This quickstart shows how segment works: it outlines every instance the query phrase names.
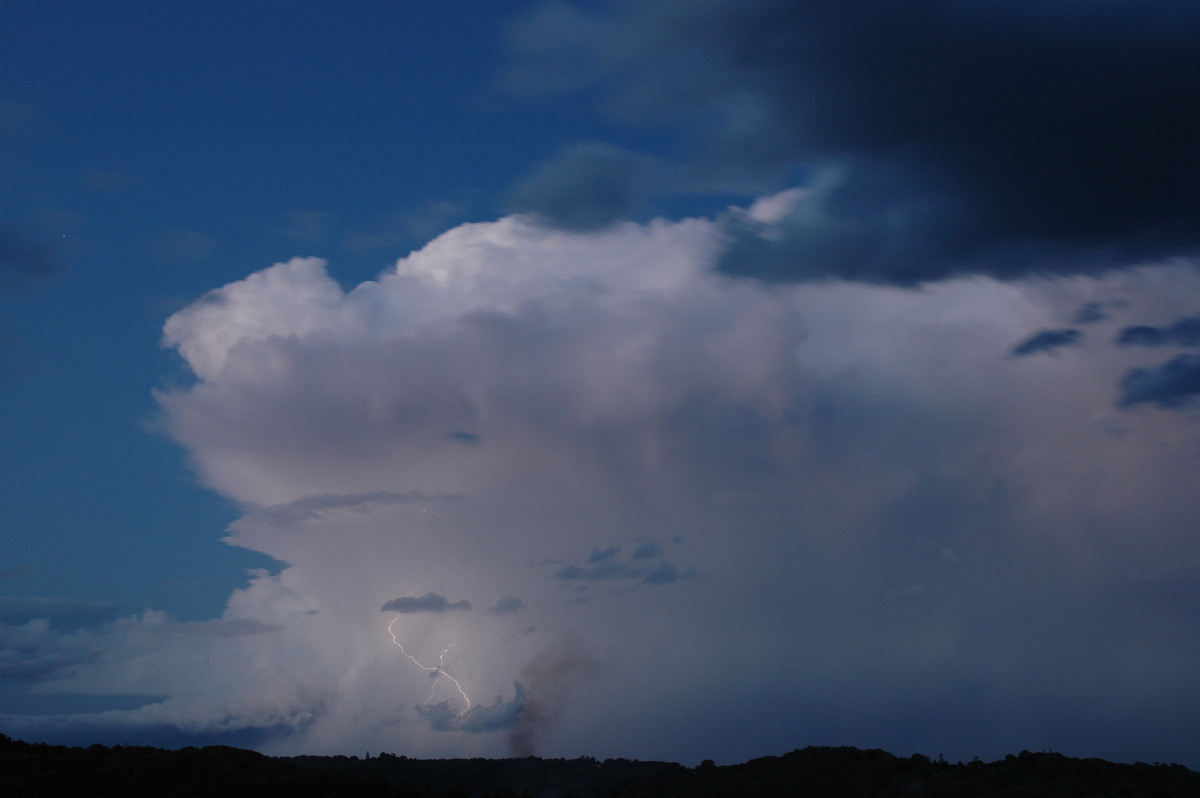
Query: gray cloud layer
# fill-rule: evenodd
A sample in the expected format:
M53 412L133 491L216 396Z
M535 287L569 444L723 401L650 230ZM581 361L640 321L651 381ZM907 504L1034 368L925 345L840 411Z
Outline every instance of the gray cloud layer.
M1200 107L1200 71L1193 50L1200 33L1200 9L1190 3L1109 2L1082 7L1072 2L959 3L944 0L819 2L784 0L613 3L593 12L551 3L514 30L511 43L521 59L511 81L521 89L562 90L598 84L607 91L612 112L622 119L678 125L693 131L694 154L678 171L691 186L736 186L798 178L809 192L790 214L768 230L732 218L726 230L730 243L720 266L726 272L775 282L835 278L910 285L970 272L1008 279L1032 274L1093 273L1142 261L1190 255L1200 250ZM632 204L604 200L639 190L636 176L619 170L589 182L585 171L551 166L537 182L570 189L582 210L599 204L614 217ZM550 220L570 220L574 211L558 206Z

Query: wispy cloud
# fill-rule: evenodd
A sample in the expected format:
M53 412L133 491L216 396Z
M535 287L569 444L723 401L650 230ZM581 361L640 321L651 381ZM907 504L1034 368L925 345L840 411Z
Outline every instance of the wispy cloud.
M1041 353L1052 353L1058 349L1068 346L1075 346L1079 344L1082 336L1079 330L1071 328L1059 328L1061 329L1046 330L1036 333L1013 347L1012 352L1013 356L1026 356Z
M690 569L684 570L664 558L662 545L651 542L643 542L638 544L628 559L622 556L620 546L594 550L582 565L574 564L564 566L555 572L555 577L560 580L590 582L615 580L620 581L632 581L655 585L667 584L692 576L694 572Z
M1191 347L1200 345L1200 314L1179 319L1163 328L1147 325L1136 325L1123 328L1116 339L1117 345L1155 347L1169 345Z

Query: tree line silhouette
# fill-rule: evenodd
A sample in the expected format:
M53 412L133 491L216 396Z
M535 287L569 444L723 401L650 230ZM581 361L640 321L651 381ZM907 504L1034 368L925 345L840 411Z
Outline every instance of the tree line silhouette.
M889 796L1012 798L1019 796L1059 796L1177 798L1200 796L1200 774L1177 764L1120 763L1025 751L991 762L952 763L918 754L903 758L881 750L846 747L809 747L781 756L757 758L741 764L718 766L708 759L693 769L674 763L616 759L543 759L539 758L423 760L394 755L273 757L225 745L171 750L142 746L69 747L18 741L0 733L0 795L25 798L98 797L272 796L346 798L657 798L794 797L849 798Z

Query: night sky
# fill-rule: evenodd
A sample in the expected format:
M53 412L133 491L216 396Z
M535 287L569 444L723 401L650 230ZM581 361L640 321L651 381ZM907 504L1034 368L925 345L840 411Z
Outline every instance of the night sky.
M852 745L965 760L1030 750L1200 766L1200 95L1200 5L1182 0L842 0L645 0L626 2L81 2L0 2L0 731L22 739L78 744L239 745L274 754L388 752L427 757L526 755L734 762L811 745Z

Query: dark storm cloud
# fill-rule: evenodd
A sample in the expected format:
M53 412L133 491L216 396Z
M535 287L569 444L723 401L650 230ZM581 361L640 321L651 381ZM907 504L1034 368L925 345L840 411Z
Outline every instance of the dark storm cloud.
M513 81L533 85L537 75L553 74L561 87L593 84L607 89L614 112L627 119L675 122L700 135L690 167L710 185L743 186L747 174L778 183L800 177L810 193L770 231L734 218L722 270L774 282L835 278L910 285L970 272L1010 278L1042 273L1092 273L1150 259L1192 255L1200 249L1200 65L1194 50L1200 35L1200 5L1178 2L979 2L850 0L838 3L787 0L617 3L611 13L588 13L551 5L516 29L512 40L520 58ZM604 194L596 175L575 168L577 192Z
M0 228L0 298L27 290L37 282L53 277L61 271L61 257L56 248L45 242L19 234L11 230Z
M1038 353L1049 353L1061 347L1075 345L1079 343L1081 336L1079 331L1071 328L1058 329L1041 331L1015 346L1012 350L1013 356L1026 356Z
M1154 347L1168 345L1186 346L1190 347L1200 345L1200 314L1179 319L1166 327L1157 327L1145 325L1136 325L1124 328L1117 336L1116 343L1123 346L1141 346Z
M512 193L508 208L513 212L537 214L546 224L568 230L579 231L599 230L629 216L634 209L649 172L648 159L604 144L580 143L566 148L523 180Z
M1152 403L1164 408L1181 408L1200 394L1200 355L1180 355L1159 366L1133 369L1125 375L1120 384L1121 392L1119 407L1129 407L1144 403Z
M454 611L468 611L472 608L470 602L466 600L451 602L444 596L436 593L429 592L417 597L399 597L385 603L381 608L381 612L393 611L401 614L414 613L438 613Z
M418 705L417 710L420 717L435 731L480 733L512 728L518 721L526 701L524 688L519 682L513 681L514 697L508 701L503 701L498 695L490 705L476 705L461 713L448 702L433 704Z

